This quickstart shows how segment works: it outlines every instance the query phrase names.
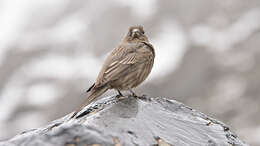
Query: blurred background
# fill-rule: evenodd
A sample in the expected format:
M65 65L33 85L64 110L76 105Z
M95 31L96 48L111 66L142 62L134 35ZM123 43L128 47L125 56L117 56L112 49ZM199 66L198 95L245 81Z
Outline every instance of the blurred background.
M126 1L114 0L106 1L80 0L76 1L70 0L0 0L0 140L6 139L23 131L42 126L75 110L87 96L84 92L95 80L106 55L118 45L127 32L129 26L140 24L144 26L145 31L151 42L155 46L156 54L155 65L149 78L139 87L135 91L140 94L146 94L153 97L165 97L177 100L191 107L228 124L235 133L243 140L252 145L260 145L260 118L259 114L260 108L260 20L260 0L229 0L225 1L213 0L198 0L194 1L186 0L130 0ZM105 95L115 94L117 92L111 91Z

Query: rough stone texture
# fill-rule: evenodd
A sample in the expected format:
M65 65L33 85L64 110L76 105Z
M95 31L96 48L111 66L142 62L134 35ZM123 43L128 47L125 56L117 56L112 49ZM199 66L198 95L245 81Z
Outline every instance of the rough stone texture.
M135 145L143 146L152 145L157 145L161 146L165 145L184 146L244 146L248 145L243 142L234 134L230 130L226 125L221 122L211 118L180 103L174 100L170 100L163 98L149 98L144 96L139 98L130 97L120 97L112 96L97 101L97 102L87 107L78 115L76 119L68 120L71 114L52 122L52 123L45 127L24 132L14 137L9 140L0 142L0 146L13 146L17 145L26 146L63 146L65 145L70 146L103 145L108 146L112 145L119 146L124 145L128 146Z

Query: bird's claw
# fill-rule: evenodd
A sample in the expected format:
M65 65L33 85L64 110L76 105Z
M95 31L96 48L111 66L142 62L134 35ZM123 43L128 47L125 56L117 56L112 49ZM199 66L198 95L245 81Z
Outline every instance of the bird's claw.
M129 90L131 93L133 97L137 98L138 97L134 92L134 90L133 92L130 88Z
M115 96L117 97L115 98L119 98L123 96L119 94Z
M133 98L134 97L139 97L134 93L132 93Z
M117 90L118 94L117 96L116 94L116 98L119 98L125 96L119 91L121 90Z

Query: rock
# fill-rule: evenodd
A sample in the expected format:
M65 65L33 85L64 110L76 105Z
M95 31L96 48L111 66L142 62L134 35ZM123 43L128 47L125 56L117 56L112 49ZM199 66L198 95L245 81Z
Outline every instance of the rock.
M234 134L230 130L226 125L219 121L209 117L176 101L163 98L155 98L145 97L145 96L137 98L129 96L127 97L121 97L111 96L102 99L88 106L78 114L76 119L69 120L70 114L49 124L45 127L24 132L6 141L0 142L0 146L14 146L18 145L29 146L90 146L88 145L96 146L146 146L150 145L167 146L248 146Z

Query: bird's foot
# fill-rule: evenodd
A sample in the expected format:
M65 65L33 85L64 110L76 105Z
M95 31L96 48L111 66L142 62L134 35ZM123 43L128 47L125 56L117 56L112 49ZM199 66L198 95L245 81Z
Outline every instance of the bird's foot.
M116 94L116 98L119 98L125 96L119 91L121 90L117 90L118 94L117 96Z
M129 89L130 93L131 91L132 96L137 98L138 97L134 92L133 90Z
M146 96L148 95L143 94L145 95L143 95L138 97L139 99L146 100L152 100Z
M119 99L121 96L122 98L122 96L118 94L119 95L114 96Z

